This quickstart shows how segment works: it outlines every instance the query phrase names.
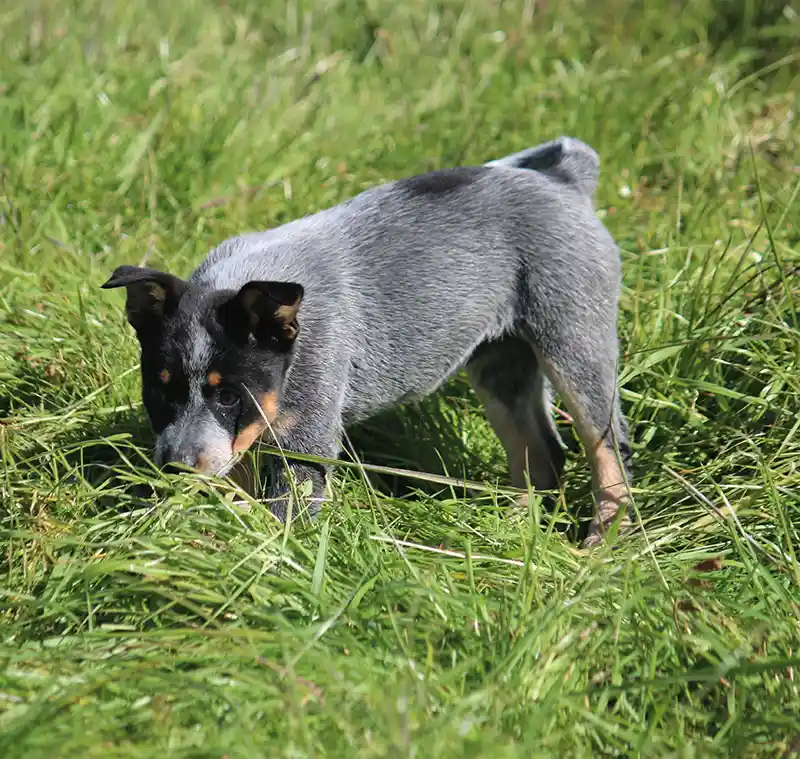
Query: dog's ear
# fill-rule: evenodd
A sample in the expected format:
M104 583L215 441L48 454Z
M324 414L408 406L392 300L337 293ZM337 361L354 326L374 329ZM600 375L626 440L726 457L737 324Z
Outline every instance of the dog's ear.
M101 287L105 289L127 287L126 310L128 320L138 333L158 328L167 316L173 312L186 288L186 283L176 276L153 269L133 266L119 266Z
M261 281L251 281L244 285L234 296L218 306L216 312L217 320L223 330L231 339L240 344L246 342L251 334L259 344L287 350L293 344L298 332L297 314L304 295L304 288L297 283Z

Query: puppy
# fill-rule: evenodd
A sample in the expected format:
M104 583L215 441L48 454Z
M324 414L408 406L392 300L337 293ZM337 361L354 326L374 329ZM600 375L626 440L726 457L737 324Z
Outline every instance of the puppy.
M464 367L507 454L513 486L557 489L566 458L550 410L553 390L565 401L588 455L597 507L586 544L596 544L628 498L630 445L617 394L620 257L615 243L593 211L592 197L600 170L595 151L576 139L566 137L481 165L440 170L374 187L342 204L271 230L232 238L217 246L187 280L148 268L120 266L102 287L127 289L126 312L140 342L144 405L156 435L155 460L160 465L175 462L221 476L268 430L282 449L333 459L340 453L343 428L399 402L433 393L450 375ZM312 517L324 496L327 469L308 462L274 460L270 498L275 515L285 520L291 478L313 481Z

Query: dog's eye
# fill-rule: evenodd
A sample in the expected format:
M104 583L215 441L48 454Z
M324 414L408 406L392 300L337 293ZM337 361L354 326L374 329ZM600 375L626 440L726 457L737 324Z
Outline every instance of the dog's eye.
M217 394L217 402L224 407L232 407L239 403L240 398L237 393L229 388L221 388Z

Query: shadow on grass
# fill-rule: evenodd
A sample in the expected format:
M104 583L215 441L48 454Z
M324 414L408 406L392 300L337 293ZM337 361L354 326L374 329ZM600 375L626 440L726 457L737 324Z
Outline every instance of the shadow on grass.
M432 396L379 414L367 421L348 429L345 456L366 463L449 476L458 479L504 484L508 478L504 456L499 444L487 430L482 414L466 381L457 376ZM417 490L432 493L441 491L442 485L417 480L411 481L400 476L370 474L370 480L384 492L399 498Z

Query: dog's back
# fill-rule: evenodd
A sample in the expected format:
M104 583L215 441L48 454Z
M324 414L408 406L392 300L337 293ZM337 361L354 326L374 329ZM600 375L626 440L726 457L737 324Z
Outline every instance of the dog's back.
M592 270L591 278L603 292L582 290L578 295L590 308L594 297L604 298L618 286L618 257L613 242L594 215L591 200L597 169L595 152L581 143L561 140L481 166L447 169L393 182L368 190L343 204L270 231L237 237L216 248L189 281L203 288L235 289L252 279L298 281L305 289L296 359L310 371L332 356L348 364L347 418L358 418L404 397L428 394L465 361L478 345L511 330L523 304L540 303L543 309L558 291L575 291L575 268Z

